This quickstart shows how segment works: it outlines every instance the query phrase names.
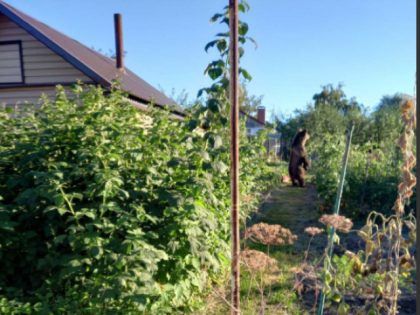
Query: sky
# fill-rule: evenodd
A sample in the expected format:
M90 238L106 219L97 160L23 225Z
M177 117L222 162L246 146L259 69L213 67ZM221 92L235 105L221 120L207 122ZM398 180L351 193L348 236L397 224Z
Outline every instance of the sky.
M416 0L247 0L252 9L239 17L250 26L248 34L258 42L258 49L247 43L241 64L253 77L248 86L251 95L264 95L263 101L269 119L272 112L290 114L296 109L304 109L315 93L319 93L324 85L343 83L347 97L356 97L357 101L367 107L374 108L383 96L400 92L412 95L416 68ZM215 13L222 12L228 0L119 0L74 0L70 1L44 0L4 0L9 4L86 45L107 52L115 49L113 13L122 13L124 40L124 49L127 53L125 61L126 66L154 87L161 86L168 93L174 88L177 96L184 88L193 99L200 88L211 86L212 80L203 74L207 64L218 58L217 50L204 51L205 44L214 39L216 33L227 30L227 25L216 23L210 24L210 19Z

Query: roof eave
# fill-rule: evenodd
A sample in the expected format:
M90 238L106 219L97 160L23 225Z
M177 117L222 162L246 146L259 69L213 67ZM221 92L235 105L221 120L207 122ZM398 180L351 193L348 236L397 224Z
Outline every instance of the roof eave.
M128 91L129 97L129 98L134 100L135 101L140 102L145 104L149 104L151 102L148 100L146 100L135 95L129 92ZM190 116L186 113L175 109L170 109L170 112L176 114L180 116L186 117ZM164 109L165 105L158 104L154 104L157 106ZM167 105L170 108L175 105Z
M37 39L64 59L84 73L87 76L97 83L105 87L111 86L111 82L105 79L75 57L70 54L49 38L37 29L25 21L5 6L5 4L0 2L0 12L6 16L15 23Z

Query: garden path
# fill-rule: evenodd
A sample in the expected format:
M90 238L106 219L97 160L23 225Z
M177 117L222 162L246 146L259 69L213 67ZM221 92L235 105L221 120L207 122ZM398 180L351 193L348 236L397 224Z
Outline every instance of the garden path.
M298 236L298 239L291 251L292 255L299 258L295 263L300 262L303 254L306 249L310 236L304 232L305 228L312 226L319 227L324 227L317 220L324 214L317 209L322 204L322 200L318 198L316 188L314 184L310 183L311 176L309 173L306 179L308 188L303 188L295 187L288 183L282 184L282 186L272 190L261 207L260 212L253 216L248 225L250 226L257 223L262 222L270 224L278 224L286 228L290 229L292 233ZM313 308L315 300L315 283L313 279L308 279L304 284L301 298L296 301L296 307L304 314L313 314ZM341 239L340 246L335 246L333 253L341 256L345 250L350 250L356 252L360 249L364 249L365 245L363 241L354 233L345 234L341 233L339 235ZM399 300L399 315L414 315L416 312L416 283L411 287L415 291L407 290L402 290ZM308 258L308 262L313 262L315 258L321 256L325 248L327 241L327 236L324 234L316 236L312 242ZM364 305L364 300L357 297L348 295L346 298L347 303L355 305ZM323 310L325 315L336 314L336 305L332 308L327 307ZM274 246L269 249L275 255L276 250L283 252L284 248L273 248ZM280 266L285 262L281 260L284 255L279 255ZM251 247L263 250L260 246L256 246L252 243ZM319 281L317 286L321 287L322 283ZM267 309L272 308L267 304ZM353 228L360 228L357 225Z
M284 183L279 187L273 188L267 195L260 208L247 223L248 227L261 222L272 224L278 224L290 230L293 234L299 237L293 246L270 246L270 256L278 260L281 276L279 282L272 287L271 297L266 303L266 313L270 315L281 299L291 288L295 277L288 270L292 267L297 267L301 264L304 253L307 247L310 236L304 232L305 228L314 226L323 228L322 224L317 221L324 214L318 210L323 201L318 197L315 185L310 182L311 174L306 175L307 188L294 187L289 183ZM315 279L307 279L304 283L300 296L293 295L286 301L285 307L277 313L287 315L296 314L306 315L315 314L314 306L317 299L315 295ZM364 247L364 243L355 233L345 234L340 233L341 245L334 248L334 253L341 255L346 249L356 252ZM403 292L400 296L400 306L399 315L414 315L416 311L416 294L412 292ZM327 237L325 233L315 237L311 244L307 262L311 263L322 255L327 242ZM251 295L243 315L253 315L258 313L260 300L258 292L254 291ZM206 315L221 314L229 309L220 298L212 299L212 306L207 309ZM241 302L243 306L243 299L247 293L250 279L245 275L241 275ZM346 303L356 305L363 305L365 301L354 296L346 295ZM249 242L245 247L266 252L266 246ZM324 309L324 315L336 314L337 305L328 308L328 304ZM230 291L230 282L228 278L224 282L224 293ZM322 284L318 279L316 287L321 288ZM230 299L228 294L226 299Z

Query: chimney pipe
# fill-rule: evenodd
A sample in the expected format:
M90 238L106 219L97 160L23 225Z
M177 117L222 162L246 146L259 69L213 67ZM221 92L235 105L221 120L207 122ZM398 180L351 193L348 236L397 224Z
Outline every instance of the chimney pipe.
M114 14L115 35L116 43L116 67L120 70L124 70L124 55L123 44L122 23L122 18L121 14Z
M257 121L258 119L261 123L265 124L266 122L266 110L264 106L258 106L257 109Z

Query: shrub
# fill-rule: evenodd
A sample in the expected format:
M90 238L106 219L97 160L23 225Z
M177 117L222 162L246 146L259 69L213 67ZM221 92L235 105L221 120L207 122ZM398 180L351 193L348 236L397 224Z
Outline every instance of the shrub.
M46 100L40 109L31 109L12 118L11 107L0 111L0 271L0 305L2 313L15 314L34 312L42 314L138 314L146 310L149 315L192 311L201 305L195 296L228 265L229 254L230 178L227 172L229 165L229 144L215 133L193 131L189 118L185 121L171 120L168 110L155 110L151 104L151 114L141 113L125 100L123 93L117 88L106 94L100 87L75 85L71 88L77 95L75 99L67 98L64 89L58 86L55 101ZM259 156L264 151L262 138L241 145L242 195L257 195L268 175Z
M349 215L353 217L365 215L372 209L376 210L385 214L391 214L391 209L395 199L393 194L398 185L398 181L401 176L402 159L400 150L391 146L387 147L378 148L369 143L363 146L351 143L350 152L344 184L342 209L350 211ZM317 151L317 158L313 161L314 181L316 184L318 193L321 197L325 198L325 202L332 207L335 201L342 165L343 153L345 149L346 140L344 135L325 135L322 142L312 144L312 149Z

